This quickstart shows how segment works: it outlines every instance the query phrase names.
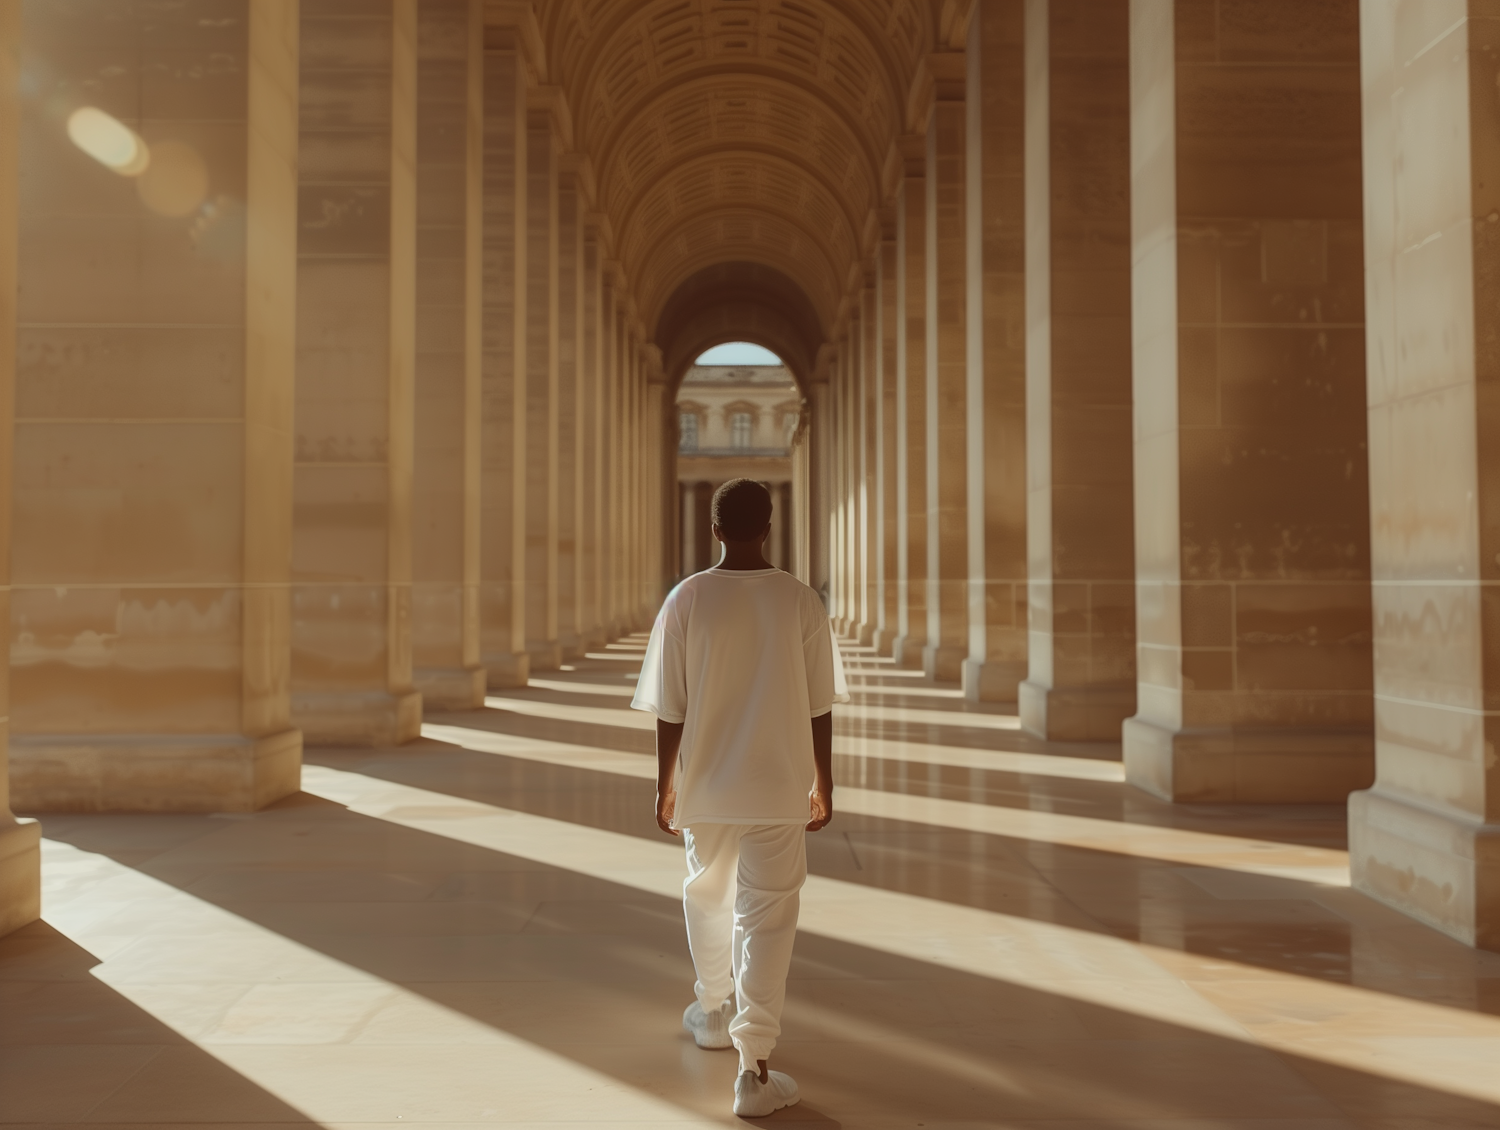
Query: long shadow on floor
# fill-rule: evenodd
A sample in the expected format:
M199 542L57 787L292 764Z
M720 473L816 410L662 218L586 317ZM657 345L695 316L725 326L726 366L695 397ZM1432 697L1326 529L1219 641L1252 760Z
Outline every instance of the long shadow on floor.
M287 1130L317 1125L90 975L100 960L43 922L36 922L0 939L0 1122L42 1125L81 1123L254 1123L265 1130Z
M229 823L184 817L179 845L147 860L123 846L132 817L51 817L46 834L83 850L101 852L298 943L626 1083L648 1088L707 1117L724 1118L734 1057L692 1049L678 1029L693 978L677 901L351 812L335 803L304 795L250 819ZM826 937L802 935L798 939L784 1036L775 1062L799 1078L806 1100L796 1119L855 1126L955 1122L992 1127L1029 1119L1102 1130L1136 1130L1176 1119L1299 1119L1302 1130L1366 1125L1377 1119L1419 1119L1466 1127L1500 1125L1500 1106L1323 1062L1034 988L996 981ZM424 935L420 926L440 902L513 910L511 928L496 930L492 913L472 930ZM334 913L369 874L405 880L404 900L368 906L352 919ZM314 843L336 848L337 865L318 865ZM154 1110L141 1121L168 1121Z
M1227 961L1500 1015L1500 959L1408 922L1347 888L1321 888L1304 882L1147 859L1104 851L840 812L826 834L809 837L809 872L829 878L1143 942L1159 942L1162 922L1170 919L1170 937L1162 944L1205 959ZM666 841L652 819L655 782L425 740L392 750L307 750L307 761L454 797L654 841ZM1365 929L1352 920L1362 914L1392 921L1398 929L1386 931Z

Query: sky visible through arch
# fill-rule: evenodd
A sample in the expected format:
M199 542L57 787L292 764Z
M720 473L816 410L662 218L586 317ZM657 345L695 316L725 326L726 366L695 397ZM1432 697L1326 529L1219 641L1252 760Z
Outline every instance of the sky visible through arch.
M782 364L781 359L775 354L757 345L746 342L732 342L719 345L706 351L697 358L696 364L704 366L778 366Z

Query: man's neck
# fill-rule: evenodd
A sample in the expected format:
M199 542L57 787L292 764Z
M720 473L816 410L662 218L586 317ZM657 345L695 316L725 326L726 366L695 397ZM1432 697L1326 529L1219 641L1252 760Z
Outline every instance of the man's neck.
M739 571L753 571L771 569L772 565L763 558L760 543L724 543L724 553L716 568L724 570Z

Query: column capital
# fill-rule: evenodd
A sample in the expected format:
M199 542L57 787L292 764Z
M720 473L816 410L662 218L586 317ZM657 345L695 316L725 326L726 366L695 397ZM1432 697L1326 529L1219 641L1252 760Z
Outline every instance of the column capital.
M926 118L925 113L922 120L923 131L903 134L893 139L887 154L882 171L882 197L893 202L902 180L920 178L925 175L925 130Z
M528 89L527 98L528 115L534 120L543 117L548 119L564 150L571 150L573 146L573 121L565 93L560 86L538 85Z
M964 102L967 83L967 66L965 52L948 50L930 53L924 57L915 72L908 95L906 123L908 132L925 134L926 124L933 106L937 102Z
M589 215L584 216L584 223L589 224L589 216L594 214L593 210L597 205L597 181L592 161L588 155L574 151L569 151L560 158L559 167L562 174L576 176L579 190L582 195L584 209Z

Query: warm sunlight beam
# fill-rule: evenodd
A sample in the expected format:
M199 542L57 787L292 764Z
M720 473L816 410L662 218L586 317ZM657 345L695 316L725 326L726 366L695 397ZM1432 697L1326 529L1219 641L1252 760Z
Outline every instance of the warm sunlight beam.
M1244 1016L1208 1000L1174 972L1180 951L1094 932L811 875L803 892L799 932L814 934L1218 1036L1485 1101L1500 1102L1500 1073L1476 1070L1475 1060L1452 1056L1453 1040L1410 1040L1391 1048L1378 1039L1364 1044L1343 1031L1339 1040L1320 1039L1317 1024L1253 1025L1258 1001L1295 1002L1298 1016L1344 1016L1374 1009L1405 1018L1405 1030L1450 1032L1471 1047L1500 1048L1500 1018L1224 960L1225 981L1235 978L1258 986ZM304 769L306 790L349 807L351 811L678 900L685 871L681 846L466 801L464 820L420 815L455 803L451 796L311 764Z
M919 796L841 785L835 791L835 810L862 815L1162 861L1337 886L1349 885L1347 852L1082 816ZM654 780L655 760L645 755L593 748L581 748L456 726L426 723L422 735L482 752ZM571 712L589 708L568 707Z
M67 121L67 132L70 139L78 148L101 164L122 176L135 177L145 172L150 165L150 152L146 144L135 131L106 112L93 107L82 107L72 112Z
M581 1122L675 1125L692 1117L678 1106L317 951L110 858L55 841L44 841L48 923L100 958L93 976L261 1088L323 1125L474 1124L516 1120L520 1112L555 1118L559 1095L566 1095L568 1116ZM381 1073L400 1044L403 1071Z

